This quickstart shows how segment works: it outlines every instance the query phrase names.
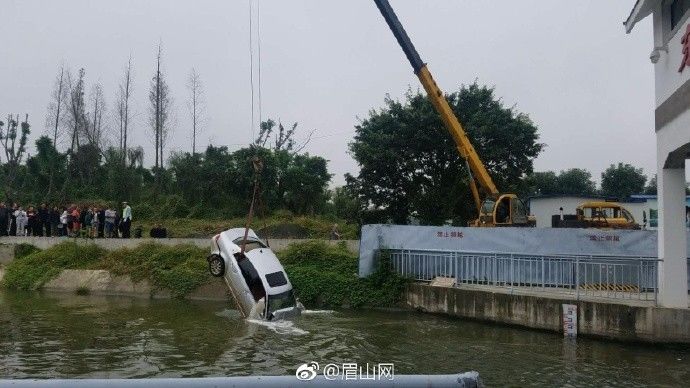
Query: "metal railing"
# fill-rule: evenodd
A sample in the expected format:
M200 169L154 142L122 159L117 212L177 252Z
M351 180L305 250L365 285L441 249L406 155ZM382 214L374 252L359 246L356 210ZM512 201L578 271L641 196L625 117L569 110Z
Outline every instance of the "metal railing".
M649 257L624 257L565 255L532 255L504 253L459 252L453 251L431 250L386 249L379 252L380 257L387 257L392 270L401 275L420 281L430 281L438 277L453 278L456 286L465 285L476 285L506 288L513 292L546 292L552 294L561 294L578 299L582 297L614 299L627 299L657 301L657 277L658 259Z

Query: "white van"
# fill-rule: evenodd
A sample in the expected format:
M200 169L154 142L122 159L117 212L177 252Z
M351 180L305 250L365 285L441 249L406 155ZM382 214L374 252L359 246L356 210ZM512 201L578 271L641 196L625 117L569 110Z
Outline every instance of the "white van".
M235 228L223 232L213 237L211 254L207 258L210 273L216 277L223 277L229 288L244 318L255 318L269 320L290 318L299 315L301 311L301 305L295 298L292 286L283 267L276 256L268 246L250 229L247 234L245 251L242 255L242 245L245 233L245 228Z

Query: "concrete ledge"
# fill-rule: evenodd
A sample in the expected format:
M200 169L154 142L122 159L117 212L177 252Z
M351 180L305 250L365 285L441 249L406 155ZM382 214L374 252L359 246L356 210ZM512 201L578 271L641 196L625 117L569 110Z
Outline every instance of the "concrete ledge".
M66 292L75 293L79 291L88 291L89 294L123 296L129 296L149 298L170 298L170 292L166 290L157 290L150 285L148 281L134 282L127 276L116 276L105 270L63 270L57 277L45 284L42 290L50 292ZM214 300L229 300L230 296L226 286L222 280L215 278L208 283L204 284L187 296L188 299Z
M562 332L562 304L576 304L578 308L578 334L627 341L659 343L681 343L690 344L690 309L671 309L648 306L619 304L595 301L580 301L530 295L518 295L473 289L434 287L424 284L409 284L404 298L409 307L427 312L557 332Z

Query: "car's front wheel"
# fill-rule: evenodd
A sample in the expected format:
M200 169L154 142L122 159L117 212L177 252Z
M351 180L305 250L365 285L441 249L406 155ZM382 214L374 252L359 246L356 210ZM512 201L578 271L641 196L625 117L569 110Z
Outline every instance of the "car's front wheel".
M217 254L213 254L208 258L209 270L212 276L217 277L223 277L225 270L225 264L223 258Z

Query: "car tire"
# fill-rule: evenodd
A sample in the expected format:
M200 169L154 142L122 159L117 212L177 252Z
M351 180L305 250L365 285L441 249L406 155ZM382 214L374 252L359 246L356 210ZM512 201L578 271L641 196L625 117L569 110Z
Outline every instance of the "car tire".
M225 272L225 264L223 258L220 256L216 254L209 256L208 260L209 270L210 274L215 277L222 277Z

